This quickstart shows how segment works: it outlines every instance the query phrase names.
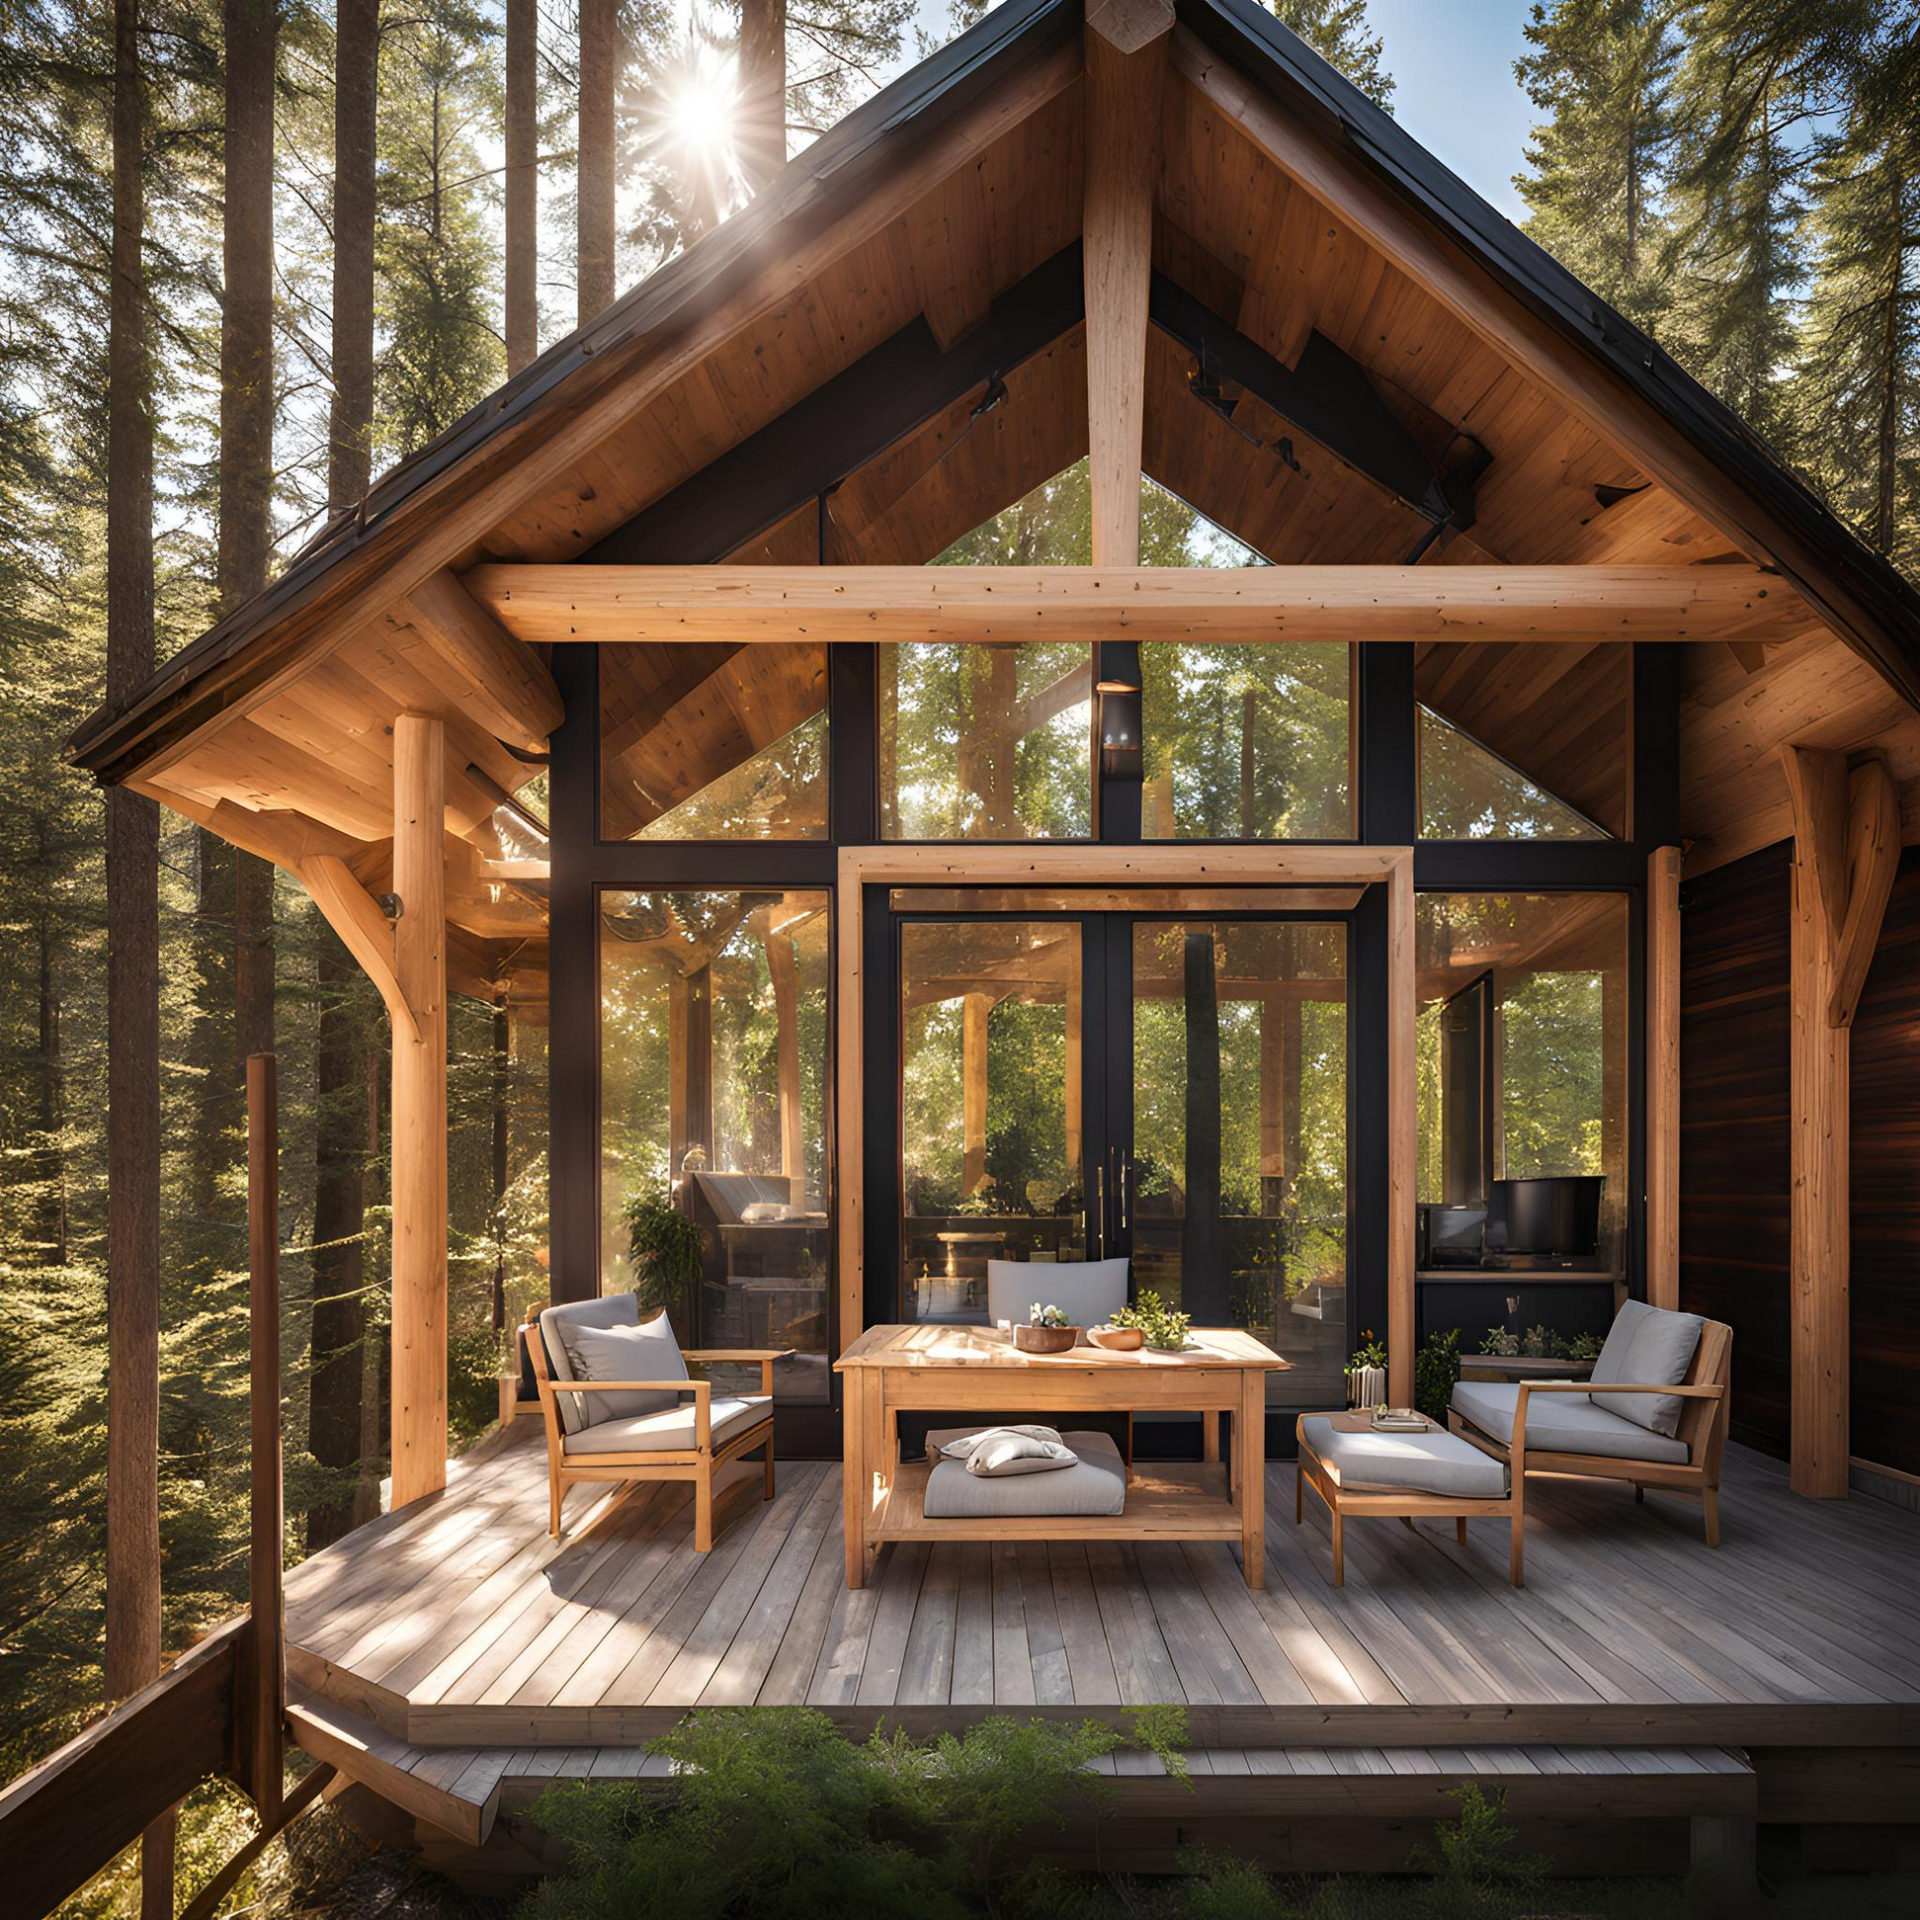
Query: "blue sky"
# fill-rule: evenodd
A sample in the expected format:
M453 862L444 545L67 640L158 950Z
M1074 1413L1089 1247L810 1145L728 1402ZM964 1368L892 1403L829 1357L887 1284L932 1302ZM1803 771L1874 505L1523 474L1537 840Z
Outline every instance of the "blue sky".
M1502 213L1518 223L1526 211L1510 180L1519 169L1534 110L1514 78L1513 61L1526 49L1521 31L1530 10L1526 0L1370 0L1370 17L1385 46L1384 64L1396 80L1395 115L1407 130Z

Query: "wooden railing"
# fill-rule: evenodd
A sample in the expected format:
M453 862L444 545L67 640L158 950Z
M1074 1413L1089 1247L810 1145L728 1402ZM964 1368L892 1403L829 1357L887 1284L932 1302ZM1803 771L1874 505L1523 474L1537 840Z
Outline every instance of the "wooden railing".
M203 1639L153 1682L125 1700L0 1792L0 1909L23 1918L47 1914L161 1822L195 1788L215 1777L233 1777L253 1800L261 1820L255 1835L197 1896L179 1920L206 1920L272 1838L319 1797L333 1770L316 1767L290 1796L283 1792L287 1721L282 1558L283 1512L279 1351L277 1070L274 1056L260 1053L248 1060L251 1461L250 1607ZM173 1920L171 1834L162 1826L166 1859L143 1862L143 1911Z

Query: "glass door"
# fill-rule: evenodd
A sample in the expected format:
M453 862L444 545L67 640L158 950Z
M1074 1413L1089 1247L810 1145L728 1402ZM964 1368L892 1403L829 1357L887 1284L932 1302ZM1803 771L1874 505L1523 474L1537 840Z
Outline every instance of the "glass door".
M988 1260L1051 1262L1129 1255L1135 1292L1150 1288L1201 1324L1246 1326L1293 1363L1270 1391L1274 1405L1339 1405L1349 1340L1347 923L1342 916L1038 911L902 916L899 920L899 1315L910 1322L984 1322Z

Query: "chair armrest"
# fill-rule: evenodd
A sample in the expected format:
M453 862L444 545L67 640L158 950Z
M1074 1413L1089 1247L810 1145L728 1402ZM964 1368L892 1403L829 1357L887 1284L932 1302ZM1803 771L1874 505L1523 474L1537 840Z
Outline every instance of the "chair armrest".
M760 1392L770 1397L773 1392L772 1370L775 1361L793 1355L794 1349L727 1349L723 1350L683 1350L683 1359L705 1363L759 1363L761 1370Z
M712 1383L705 1380L679 1379L678 1380L569 1382L553 1380L546 1383L554 1393L583 1393L629 1391L659 1391L692 1392L699 1396L711 1398Z

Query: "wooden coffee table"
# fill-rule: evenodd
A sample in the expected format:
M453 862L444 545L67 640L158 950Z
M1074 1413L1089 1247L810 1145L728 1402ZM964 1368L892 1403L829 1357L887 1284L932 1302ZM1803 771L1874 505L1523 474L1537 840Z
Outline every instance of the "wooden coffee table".
M845 1583L858 1590L882 1542L976 1539L1240 1539L1247 1585L1263 1586L1265 1379L1289 1364L1255 1337L1240 1329L1193 1329L1187 1350L1112 1352L1084 1345L1056 1355L1023 1354L1006 1331L984 1326L884 1325L866 1329L835 1364L844 1381ZM927 1518L922 1508L928 1465L901 1461L897 1417L906 1411L1120 1413L1149 1408L1200 1412L1208 1442L1203 1462L1139 1465L1129 1483L1125 1511L1114 1516ZM1220 1413L1234 1414L1230 1468L1217 1460Z
M1343 1528L1347 1517L1398 1517L1411 1529L1415 1518L1454 1517L1458 1544L1466 1545L1466 1520L1472 1517L1505 1518L1510 1525L1510 1578L1516 1589L1522 1585L1524 1475L1509 1475L1507 1493L1498 1498L1446 1494L1384 1484L1371 1476L1365 1485L1343 1484L1339 1470L1320 1458L1305 1435L1308 1420L1327 1420L1338 1433L1375 1434L1369 1410L1301 1414L1297 1420L1298 1470L1296 1485L1296 1526L1304 1519L1304 1490L1311 1485L1330 1512L1333 1586L1344 1585ZM1429 1419L1421 1435L1473 1453L1481 1452ZM1382 1472L1391 1472L1391 1463L1379 1463Z

